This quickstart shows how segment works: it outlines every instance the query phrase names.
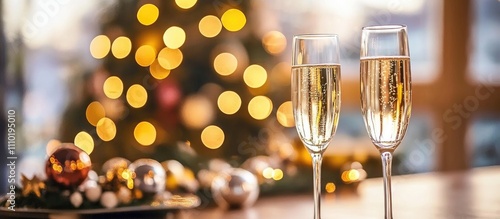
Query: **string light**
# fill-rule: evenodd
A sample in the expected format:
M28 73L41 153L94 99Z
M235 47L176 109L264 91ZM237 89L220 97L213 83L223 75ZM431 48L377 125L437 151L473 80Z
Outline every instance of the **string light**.
M134 136L137 142L143 146L149 146L153 144L155 142L156 138L156 128L150 123L146 121L141 121L143 122L138 123L135 128L134 131Z
M116 131L117 131L115 123L109 118L105 117L99 120L96 126L96 130L97 134L101 140L106 141L111 141L116 135Z
M155 61L156 55L156 51L152 46L148 45L143 45L136 50L135 57L136 63L143 67L145 67L149 66Z
M246 22L246 18L243 12L237 9L229 9L222 15L221 20L224 27L225 28L229 31L235 32L240 30L245 26Z
M219 18L213 15L207 15L201 19L198 26L200 33L204 36L208 38L212 38L216 36L221 32L222 28L222 24Z
M154 23L158 19L159 15L159 10L155 5L151 4L146 4L142 6L141 6L138 11L137 14L137 18L139 22L143 25L148 26Z
M253 98L249 102L248 106L248 110L251 117L257 120L262 120L267 118L270 114L272 110L273 106L272 102L268 97L262 96L257 96Z
M197 0L175 0L176 5L181 8L184 9L189 9L193 7L197 2Z
M212 149L216 149L220 147L223 144L225 136L223 130L217 126L213 125L210 125L203 130L201 134L201 138L202 142L207 148Z
M94 142L92 136L88 133L84 131L81 131L75 136L74 141L74 145L78 147L84 151L88 154L91 154L94 148Z
M103 106L100 102L96 101L94 101L89 104L86 109L86 116L87 120L91 125L96 126L98 121L105 116L105 110Z
M126 95L126 99L130 106L134 108L140 108L145 105L146 101L147 103L148 95L146 89L142 86L138 84L133 84L127 91Z
M219 95L217 102L219 108L222 113L229 115L235 114L240 108L241 106L241 99L239 95L236 92L232 91L225 91Z
M290 101L286 101L280 105L276 113L276 116L278 121L282 126L287 127L292 127L295 125L294 122L293 109L292 102Z
M222 53L218 55L217 55L214 61L213 65L214 69L217 73L221 75L226 76L233 74L237 68L238 64L237 58L232 54L230 53Z
M267 80L267 73L265 69L262 66L254 64L255 65L251 65L245 69L243 76L244 81L246 85L252 88L258 88L265 84Z
M161 67L166 68L164 69L172 70L178 67L181 63L183 59L183 55L181 51L178 49L171 49L167 47L165 47L160 51L158 55L158 59L157 59Z
M112 54L118 59L122 59L128 56L131 50L132 45L131 41L128 37L122 36L115 39L112 44L111 49Z
M164 33L163 38L164 43L168 48L172 49L176 49L180 47L184 44L186 37L185 31L181 28L176 26L172 26L167 29Z
M169 76L170 72L170 70L166 69L161 66L157 60L154 60L152 64L150 66L150 72L152 76L156 79L160 80L164 79Z
M283 52L286 47L286 38L281 32L277 31L271 31L267 33L266 33L262 39L262 43L265 50L270 54L275 55L280 53Z
M111 47L111 43L109 38L107 36L103 35L98 35L91 41L90 46L90 52L92 56L93 57L97 59L101 59L105 57L109 52Z
M116 76L112 76L108 78L104 81L103 88L104 93L108 98L112 99L116 99L120 97L123 91L123 83L120 78L119 78Z

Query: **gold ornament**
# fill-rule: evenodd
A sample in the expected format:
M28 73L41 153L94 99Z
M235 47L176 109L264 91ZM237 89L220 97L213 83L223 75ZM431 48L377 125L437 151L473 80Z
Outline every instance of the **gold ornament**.
M32 179L28 179L24 174L21 174L21 182L23 187L22 194L23 196L27 196L32 193L34 193L37 197L41 197L41 193L40 191L41 189L45 189L45 183L39 179L35 174Z

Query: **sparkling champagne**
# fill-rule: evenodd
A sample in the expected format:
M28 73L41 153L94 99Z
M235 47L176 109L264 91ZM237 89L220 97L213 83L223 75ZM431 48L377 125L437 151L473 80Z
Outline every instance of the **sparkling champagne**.
M411 111L411 88L410 61L409 57L402 56L400 57L378 57L362 58L360 67L361 89L361 105L367 130L374 144L381 149L395 149L402 140L407 128L409 122Z
M302 65L302 66L292 66L292 100L295 118L296 128L303 142L310 152L320 153L324 151L327 147L332 137L335 133L338 121L341 100L340 99L340 65Z

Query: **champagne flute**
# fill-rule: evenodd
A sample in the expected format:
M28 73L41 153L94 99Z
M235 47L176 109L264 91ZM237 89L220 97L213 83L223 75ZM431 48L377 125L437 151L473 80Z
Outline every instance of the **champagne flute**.
M379 26L363 27L362 32L360 58L360 74L361 84L360 88L361 98L361 105L364 122L370 138L379 151L381 155L383 170L385 201L385 219L392 219L391 170L392 154L401 142L405 134L410 118L412 97L410 65L410 57L409 52L406 26L400 25L387 25L385 26Z
M305 35L296 35L293 39L292 62L292 78L291 82L293 111L297 130L300 138L312 157L313 161L314 195L314 219L320 219L321 182L321 168L322 156L329 144L333 135L335 134L338 121L340 106L340 82L339 45L337 35L331 35L307 34Z

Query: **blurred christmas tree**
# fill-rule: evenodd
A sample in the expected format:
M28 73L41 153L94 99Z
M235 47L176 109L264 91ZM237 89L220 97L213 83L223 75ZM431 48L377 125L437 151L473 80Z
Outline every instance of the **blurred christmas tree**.
M102 67L91 74L84 89L85 97L80 101L75 101L68 111L61 129L62 141L73 142L88 150L95 165L101 164L109 158L120 156L132 160L148 156L157 160L181 159L177 142L188 142L187 147L196 154L197 160L185 159L192 168L199 169L198 163L211 158L221 158L238 165L250 157L272 153L269 147L272 139L288 131L293 124L289 99L289 67L287 63L279 63L279 56L286 48L286 38L278 30L270 31L261 36L252 29L252 21L249 17L251 7L247 1L216 1L212 2L179 0L166 2L154 1L120 1L102 17L102 35L96 36L89 47L91 55L97 59L102 59ZM293 154L293 148L288 139L281 138L277 141L286 140L285 149L274 148L275 155L285 159ZM278 109L278 121L275 115Z

